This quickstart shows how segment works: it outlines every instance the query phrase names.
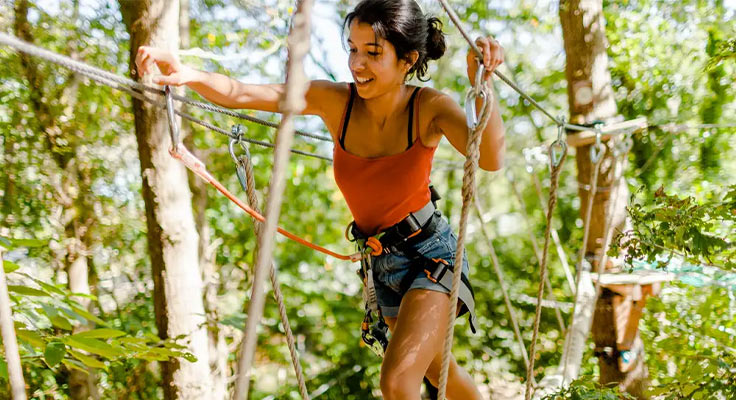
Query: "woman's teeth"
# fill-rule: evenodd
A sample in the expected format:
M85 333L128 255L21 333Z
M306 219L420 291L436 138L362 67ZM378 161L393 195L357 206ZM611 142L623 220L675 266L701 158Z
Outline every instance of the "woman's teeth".
M372 78L368 79L369 78L362 79L364 78L356 78L356 81L361 84L364 84L369 82L373 80Z

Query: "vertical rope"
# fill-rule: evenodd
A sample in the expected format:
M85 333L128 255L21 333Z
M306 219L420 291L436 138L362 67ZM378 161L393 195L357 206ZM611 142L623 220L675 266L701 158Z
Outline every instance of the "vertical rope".
M584 225L584 234L582 244L578 258L578 266L576 274L576 283L579 283L576 287L570 323L570 327L574 327L575 315L575 310L579 297L579 284L581 279L587 244L589 238L590 224L593 203L598 187L598 178L601 164L604 158L604 153L600 155L594 164L594 168L591 174L590 189L586 206L586 214ZM571 344L571 340L565 340L566 348L562 351L565 356L563 363L563 377L562 384L564 384L569 360L569 347ZM604 146L602 152L605 153L605 148Z
M614 172L614 188L611 195L612 199L609 204L607 219L604 231L605 233L603 243L601 259L598 266L597 271L599 278L596 282L596 297L600 296L600 275L603 271L608 260L607 252L613 235L613 217L619 202L619 193L621 186L626 184L622 179L626 166L626 157L630 149L629 145L630 137L623 137L623 149L619 149L617 144L613 144L615 149L614 153L615 157Z
M513 176L509 169L508 171L507 178L511 184L515 196L521 208L527 228L530 241L532 245L533 251L538 262L541 266L542 260L541 252L530 222L530 218L527 212L526 204L524 200ZM554 310L562 336L564 336L567 329L564 322L560 309L556 307ZM549 276L546 276L545 283L546 287L549 292L548 296L552 301L557 302L556 296L553 292L553 288Z
M0 246L0 325L5 356L13 400L26 400L25 386L17 341L15 331L6 279L2 259L2 253L4 248Z
M285 92L279 107L283 115L277 134L273 171L269 189L263 233L259 241L258 259L255 268L252 296L249 304L244 338L241 344L238 363L238 374L233 398L238 400L247 398L249 390L251 367L257 341L257 328L263 313L264 302L263 283L265 270L272 261L272 254L278 219L280 212L284 187L285 170L288 165L289 150L294 137L294 118L305 106L305 94L308 87L308 82L303 70L303 61L309 50L310 20L312 0L300 0L297 5L297 9L292 21L293 25L287 40L290 54L287 70L287 79L285 85Z
M487 94L488 98L483 103L480 113L480 120L474 129L469 129L469 135L466 150L466 160L464 166L464 171L462 191L463 200L455 258L452 289L450 295L450 307L448 315L448 323L444 343L444 348L438 390L438 399L445 400L447 382L454 332L454 323L456 318L463 263L464 244L468 218L475 190L475 175L480 155L480 145L482 134L490 118L495 100L491 89L490 91L485 83L483 89ZM480 90L482 88L474 88Z
M531 388L535 378L534 366L536 351L536 343L539 331L539 326L541 318L541 313L545 279L547 274L547 263L550 238L550 234L552 227L552 218L557 202L557 192L559 181L559 176L566 157L566 151L561 154L561 158L557 164L553 163L550 178L551 183L547 211L545 238L543 248L542 261L540 265L540 279L537 296L537 303L534 322L532 339L529 352L529 362L527 366L527 377L525 395L525 400L530 400L531 396Z
M564 270L568 283L571 292L574 293L576 285L573 277L571 273L566 254L563 248L558 234L556 229L552 228L551 231L551 236L555 245L557 253ZM544 204L544 200L539 179L535 173L532 173L531 176L540 204Z
M269 267L270 279L272 284L274 297L277 302L280 317L285 333L287 339L287 343L298 384L300 394L303 400L308 400L309 396L306 385L298 353L296 349L294 336L289 321L275 266L272 262ZM246 153L245 157L240 158L244 167L246 182L245 188L249 205L259 213L258 200L255 188L254 174L250 154ZM260 222L254 219L254 229L259 241L262 234L262 226Z

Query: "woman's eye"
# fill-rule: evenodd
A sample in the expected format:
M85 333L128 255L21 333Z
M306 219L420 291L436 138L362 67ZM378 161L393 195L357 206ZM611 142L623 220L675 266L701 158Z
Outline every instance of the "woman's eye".
M353 48L349 49L349 52L352 53L356 53L357 51L357 49L351 49Z
M372 56L376 56L380 54L377 52L368 52L368 54Z

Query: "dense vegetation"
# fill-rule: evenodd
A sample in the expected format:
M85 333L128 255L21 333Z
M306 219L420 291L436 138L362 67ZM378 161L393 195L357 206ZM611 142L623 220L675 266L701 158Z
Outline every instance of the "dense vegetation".
M139 166L130 96L36 59L25 60L12 50L0 46L0 236L28 392L32 398L69 399L71 370L90 372L101 399L161 398L159 361L178 356L187 363L186 337L160 340L156 329ZM604 1L609 61L618 110L625 119L647 116L651 128L636 134L625 178L634 191L630 205L633 228L616 243L630 246L630 255L651 261L674 259L706 265L667 285L659 298L649 299L641 327L654 394L663 399L736 398L736 286L734 249L736 216L736 134L734 10L719 0ZM507 168L520 188L525 207L516 201L506 173L482 174L478 186L484 215L471 221L469 251L481 334L472 336L463 321L456 330L455 355L481 383L497 388L500 381L519 381L525 370L492 268L489 247L480 234L481 222L491 234L528 344L531 335L539 270L528 232L542 238L544 215L530 173L549 186L545 154L539 147L556 137L556 128L501 82L496 84L507 129ZM378 398L379 360L360 344L360 284L355 265L325 257L289 241L278 240L274 255L310 391L331 399ZM285 42L292 1L191 0L190 17L191 48L200 48L213 57L182 57L189 64L254 82L280 82L286 57ZM497 36L507 51L504 72L551 111L566 114L564 59L556 2L490 2L453 2L469 27ZM206 316L209 330L222 335L228 375L232 375L250 289L256 241L251 220L213 191L207 191L205 208L197 217L207 222L214 272L203 277L215 295ZM128 77L128 36L115 0L29 2L24 30L35 44ZM347 254L351 249L342 236L350 215L334 183L330 164L318 159L293 156L280 224L304 237ZM252 398L299 399L277 310L269 296L259 339ZM583 234L574 161L568 161L562 176L555 226L573 266ZM457 225L462 174L457 153L444 142L439 150L432 179L442 194L441 209ZM465 44L449 22L449 53L431 69L432 85L460 98L467 86L464 64ZM224 137L193 125L189 146L206 153L209 170L242 198ZM344 65L331 65L341 44L325 30L317 30L307 72L311 78L346 78ZM541 374L559 362L563 337L552 309L544 309L537 365ZM570 291L558 257L551 257L551 279L564 317L569 320ZM271 150L252 146L258 188L267 187L271 165ZM321 24L338 26L349 5L341 1L321 4L316 11ZM590 383L586 378L555 398L615 398ZM18 35L19 9L4 1L0 5L0 32ZM82 257L89 272L88 292L68 288L68 271ZM298 137L296 148L330 156L330 145ZM227 130L236 120L192 109L193 114ZM257 125L247 125L247 136L272 142L274 131ZM591 347L583 369L585 376L596 374L597 365ZM324 130L320 122L304 117L298 127L315 132ZM0 359L0 398L6 387L6 366ZM439 5L424 1L425 9L440 16ZM682 125L721 124L727 126L683 129Z

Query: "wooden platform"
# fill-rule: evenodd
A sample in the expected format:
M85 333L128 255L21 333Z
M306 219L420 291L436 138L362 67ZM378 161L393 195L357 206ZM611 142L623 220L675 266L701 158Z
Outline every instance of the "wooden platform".
M601 140L605 141L613 137L626 132L636 132L648 128L648 119L643 117L635 119L606 125L601 127L601 131L602 135ZM566 141L569 146L578 147L588 145L595 143L596 131L589 131L575 132L569 131L566 136Z
M631 273L605 273L599 274L595 273L591 273L591 279L595 282L600 282L601 286L618 285L650 285L656 283L668 282L676 279L676 274L664 271L657 271L643 270L641 271L635 271Z

